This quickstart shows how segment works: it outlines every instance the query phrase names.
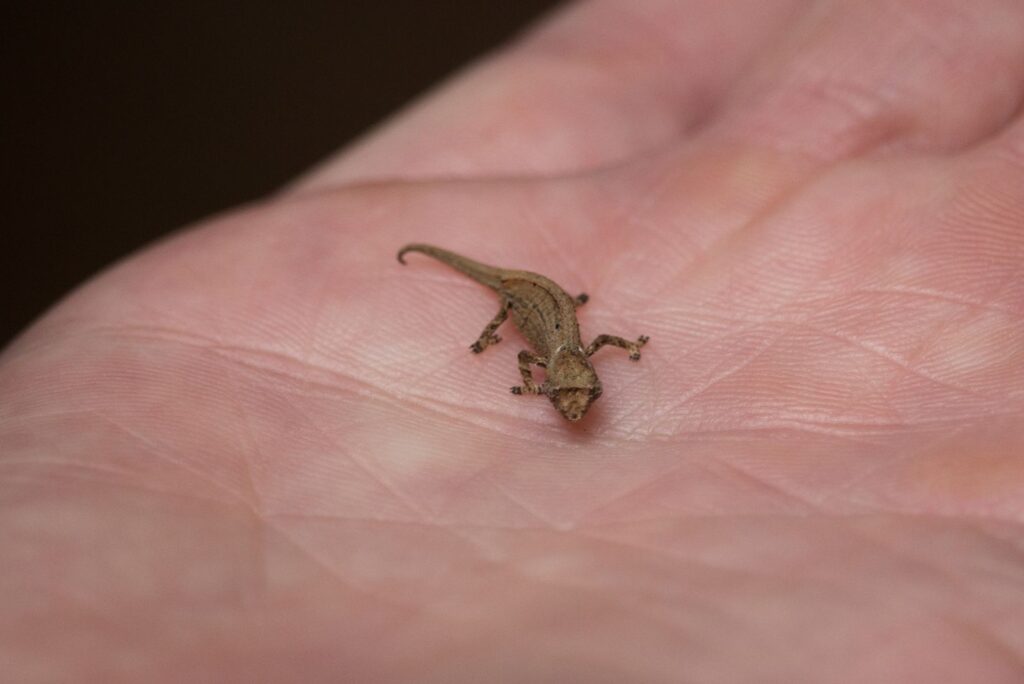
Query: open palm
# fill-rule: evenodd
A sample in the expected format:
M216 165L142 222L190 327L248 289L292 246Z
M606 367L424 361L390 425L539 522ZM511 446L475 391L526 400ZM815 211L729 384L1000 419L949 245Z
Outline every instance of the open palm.
M17 681L643 681L1020 682L1024 652L1024 10L1019 2L606 1L576 5L277 196L188 231L114 267L77 291L17 340L0 358L0 537L3 659ZM427 258L396 264L395 251L407 241L438 244L492 264L536 271L591 299L579 312L583 335L651 336L639 364L614 349L593 356L605 393L578 425L564 421L543 398L510 395L523 338L506 324L502 343L474 356L467 348L498 308L495 294Z

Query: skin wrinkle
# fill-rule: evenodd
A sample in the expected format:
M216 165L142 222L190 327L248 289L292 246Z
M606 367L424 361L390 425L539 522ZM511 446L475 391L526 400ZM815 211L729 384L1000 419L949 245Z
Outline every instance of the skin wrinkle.
M400 396L394 393L394 388L374 384L362 379L322 366L307 363L298 358L277 351L251 347L225 345L213 339L196 336L196 341L175 340L175 344L188 344L213 353L223 353L232 363L264 373L272 373L277 377L300 383L306 389L315 386L336 392L344 385L362 387L363 391L353 390L358 395L380 399L389 397L392 404L397 406L399 402L415 401L419 408L432 410L447 419L459 419L475 427L493 430L500 435L514 435L511 430L502 430L493 420L473 421L460 411L461 404L442 402L435 397L419 396L406 392ZM295 374L248 362L237 356L237 351L278 359L333 376L335 383L316 382L299 374ZM562 434L560 430L552 427L551 434ZM144 336L133 333L134 337L145 340ZM157 341L169 341L158 336ZM108 332L116 333L116 326ZM443 411L444 406L451 410Z
M723 342L752 332L761 328L770 328L766 323L773 325L777 323L784 324L790 324L787 319L765 319L751 320L748 325L742 325L733 329L728 329L716 336L701 341L699 345L687 349L675 357L677 362L689 361L691 357L695 354L707 351L709 347L716 346ZM770 344L777 338L773 338L764 344ZM742 323L744 319L737 319ZM777 326L782 329L782 325Z
M710 378L702 382L693 389L683 394L675 403L668 405L661 411L660 415L675 413L683 406L687 404L724 380L728 379L748 366L777 345L786 335L788 331L782 328L776 335L769 338L747 356L734 363L729 364L724 370L712 369L714 373Z
M648 545L613 538L584 534L585 538L598 540L613 546L619 546L629 551L653 554L684 565L688 568L694 568L715 573L716 579L724 575L730 579L751 580L764 580L791 583L795 581L792 570L780 571L766 569L764 565L758 566L756 570L739 568L732 564L712 562L706 559L690 557ZM864 599L843 585L840 579L819 575L803 574L799 579L801 591L809 590L836 597L840 596L846 601L852 603L862 603ZM744 628L738 617L734 620L736 628ZM711 603L707 608L715 608Z
M147 446L154 454L175 465L214 484L233 497L245 501L251 506L258 506L256 500L250 501L239 492L235 491L220 481L172 458L162 456L156 451L156 446L146 441L142 436L129 431L108 416L95 412L97 416L129 434ZM411 506L410 511L422 516L427 515L410 499L400 494L363 463L348 454L351 462L362 470L373 480L377 482L406 506ZM319 371L331 371L327 368L312 366L294 357L252 348L222 347L220 351L236 351L256 352L277 358L282 358L295 363L302 367L313 368ZM337 453L345 452L338 443L312 421L311 417L305 416L308 424L322 436L333 444ZM277 396L295 409L297 415L304 415L284 393L278 393ZM355 378L342 375L337 380L354 382ZM304 383L309 382L303 378L289 375L290 379L299 379ZM233 356L232 360L237 363L242 363L240 359ZM184 343L181 339L173 339L176 344ZM159 336L159 341L167 341L167 337ZM262 373L268 369L262 367L257 367ZM214 342L208 338L202 342ZM336 390L337 386L330 385L331 388ZM202 349L212 349L202 345ZM257 491L252 486L252 492ZM187 344L192 344L191 339Z
M292 407L297 415L303 416L307 425L334 447L334 453L344 455L348 461L354 465L394 498L396 502L405 507L412 514L423 520L430 520L432 517L429 512L423 509L414 499L403 492L391 482L361 459L356 457L353 450L347 449L322 427L316 423L312 416L303 412L287 397L281 395L282 399Z
M906 420L873 422L868 420L856 421L844 418L838 419L833 419L827 416L815 415L805 418L801 418L794 416L787 416L786 420L818 427L836 430L836 434L843 434L837 431L843 428L859 436L905 434L913 428L918 428L917 432L928 433L934 433L951 424L955 424L959 420L947 418L928 421L917 420L913 422ZM864 440L855 443L866 445L876 445L878 443ZM877 428L888 428L881 431Z
M681 563L688 568L711 571L717 574L723 573L732 578L747 579L781 579L786 580L791 578L779 573L772 572L763 566L745 569L722 563L715 563L706 559L689 556L673 550L636 542L628 541L613 537L606 536L580 529L579 531L584 539L598 542L604 545L621 547L631 552L639 552L653 556L657 558L670 561L677 566ZM804 580L817 585L815 588L823 588L826 584L817 580ZM830 586L831 590L839 587ZM708 606L714 607L709 601Z
M717 619L727 619L738 628L742 628L741 621L734 616L731 609L720 604L703 598L698 592L687 593L684 605L676 607L667 602L661 603L634 596L631 601L624 600L614 601L614 605L628 615L632 609L636 615L660 624L684 628L693 622L693 614L697 608L703 615L713 614ZM677 568L681 562L687 567L703 570L711 569L722 575L723 569L697 560L663 552L644 545L624 543L618 540L603 538L584 534L584 539L606 546L619 547L634 553L640 552L659 561L671 561ZM618 586L607 587L583 585L582 580L579 584L567 583L567 587L580 589L595 596L606 597L629 591L629 588ZM728 569L731 578L754 579L773 578L765 571L743 573L734 569ZM542 584L551 585L550 580L534 574L527 577ZM556 589L561 585L555 584Z
M892 416L892 425L897 426L901 426L905 429L914 423L906 417L903 411L897 408L893 400L888 397L884 390L890 388L892 381L886 382L884 380L878 385L874 385L869 388L866 393L870 393L872 399L880 400L883 405L887 415Z
M257 511L261 509L263 498L256 484L252 459L250 452L254 450L257 456L263 456L254 430L247 411L241 404L242 389L241 383L236 380L235 405L237 409L236 413L244 429L245 439L240 440L241 452L245 477L245 483L248 488L248 493L251 498L251 504Z
M685 284L705 275L709 269L714 268L711 263L727 247L735 245L740 236L754 233L758 227L770 222L783 214L792 199L801 188L806 189L801 180L780 191L776 197L766 205L761 207L748 220L719 233L698 253L691 256L684 268L677 269L675 277L649 296L652 300L663 298L670 288L685 291ZM826 172L818 176L818 182L828 173Z
M170 455L163 453L159 446L148 439L143 435L122 424L108 415L98 410L94 410L93 414L100 420L135 440L144 447L144 451L171 465L181 469L213 485L228 496L231 501L250 507L254 505L241 492L222 482L211 474L195 468L182 459L177 459Z
M955 424L948 429L933 435L931 439L919 445L917 449L905 449L887 460L875 462L867 467L858 475L834 488L832 492L826 497L826 501L838 499L879 474L888 471L894 470L904 465L907 461L912 461L931 451L942 443L951 441L965 430L967 426Z
M346 579L328 562L322 560L289 533L286 529L276 525L267 517L262 515L259 509L253 503L238 495L218 481L190 468L180 461L169 459L171 463L214 484L231 496L230 503L238 503L243 505L254 517L260 524L278 533L286 541L303 553L305 557L322 568L334 579L347 589L352 590L386 604L404 608L414 613L422 613L422 608L416 606L400 604L352 583ZM100 418L117 427L129 435L149 446L148 441L131 431L126 429L102 414L97 414ZM159 456L159 452L151 447L149 452ZM156 491L156 493L167 495L164 491Z
M558 582L535 572L528 572L514 563L510 563L507 558L501 562L487 560L484 556L480 559L495 567L501 567L522 581L538 585L584 592L593 598L600 598L627 614L635 614L630 611L640 609L622 601L607 601L613 595L603 591L601 587L592 587L582 583ZM417 615L429 612L439 613L430 610L430 604L414 606L385 599L377 593L353 583L342 575L329 561L321 559L296 539L289 536L287 531L282 528L274 528L285 536L285 538L303 552L306 557L326 570L347 588L356 590L380 601L407 609ZM636 614L659 623L660 619L652 615L637 612ZM458 535L460 539L471 541L471 538ZM433 526L437 529L444 529L450 532L447 527Z
M581 511L571 529L582 529L588 526L587 520L614 507L615 505L651 488L682 469L696 466L711 475L718 475L708 465L695 459L670 466L653 474L647 479L623 491L613 495L594 507ZM818 510L817 506L803 498L740 467L725 458L713 457L715 463L725 468L746 481L751 482L767 491L782 495L783 499L797 504L809 512Z
M493 567L500 565L486 551L482 543L470 534L471 530L460 529L468 526L462 523L455 525L439 519L424 518L416 520L381 518L357 518L345 515L318 514L287 512L277 512L268 516L300 520L353 523L360 523L377 527L382 526L420 527L441 532L445 537L464 545L466 550L476 552L479 560ZM533 528L520 526L499 528L492 526L478 526L482 530L490 530L501 529L509 531L524 530L548 530L552 528Z
M815 515L814 520L823 517L835 518L844 522L844 528L851 538L857 540L878 551L898 565L908 565L925 576L936 578L956 589L970 589L966 586L962 586L962 579L952 573L936 572L927 562L908 554L900 547L882 542L856 526L862 521L875 519L878 515L866 516L862 514L848 515L826 514L822 516ZM613 543L647 550L672 557L677 556L671 552L646 545L639 545L599 535L597 538ZM741 572L727 565L713 564L706 561L682 556L681 559L698 563L708 568ZM761 567L757 576L774 577L779 576ZM776 514L771 518L806 517L802 514ZM757 522L765 517L759 514L755 516L741 516ZM905 514L883 514L887 517L906 517ZM589 538L595 538L592 534L585 536ZM710 516L716 519L724 516ZM689 519L693 517L688 515L683 517ZM661 518L652 520L660 522ZM926 516L933 518L937 516Z
M611 607L628 616L639 617L657 624L679 627L676 622L668 620L650 611L643 610L639 602L629 602L617 596L615 592L608 592L605 587L597 586L590 586L584 583L584 577L569 576L575 581L560 581L548 576L537 573L530 573L523 570L514 564L506 565L518 578L536 585L553 588L560 593L566 589L586 594L595 603ZM708 606L714 608L713 603Z
M820 511L820 501L816 502L795 491L788 490L764 477L756 474L725 457L717 456L715 461L741 477L767 490L781 495L784 499L795 503L804 510L805 514L809 514Z
M67 458L57 458L48 456L41 458L16 458L6 457L0 460L0 468L12 467L16 472L19 466L31 466L43 471L54 469L54 466L62 466L72 469L81 470L85 473L92 473L120 477L127 477L134 475L132 471L94 463ZM95 481L103 481L102 478L94 478Z
M287 529L272 522L269 518L259 517L260 523L279 536L312 563L319 567L343 589L354 592L392 608L401 609L411 616L420 616L427 610L426 606L403 603L362 586L345 577L329 560L321 558L315 551L298 539L296 535Z
M438 520L434 521L376 518L364 518L326 513L304 513L278 511L268 513L263 517L320 520L327 522L360 523L372 526L421 527L443 531L463 530L489 532L546 532L558 535L582 533L585 538L595 538L608 541L606 536L586 534L588 530L597 531L617 527L644 524L714 520L744 520L751 521L799 519L809 517L803 512L713 513L691 513L672 515L663 514L656 517L606 523L586 522L569 531L554 528L513 525L476 525L466 522L455 523ZM1011 540L996 536L981 525L996 523L1019 532L1024 530L1024 521L974 514L951 516L943 513L897 511L844 513L819 510L814 513L813 519L833 519L847 521L851 525L880 518L918 520L946 524L951 521L970 528L971 532L980 534L997 546L1007 550L1019 560L1024 560L1024 546ZM474 537L455 534L455 538L466 542L473 548L482 549ZM1015 575L1007 575L1012 579L1020 579ZM613 543L626 543L616 539ZM708 564L709 568L719 568Z
M680 267L691 264L703 253L700 244L687 231L666 229L662 230L659 226L661 222L656 219L641 218L663 201L665 196L674 190L680 176L688 176L690 172L686 164L661 171L652 179L645 173L640 173L640 179L629 179L634 190L621 196L629 199L624 202L613 206L611 220L612 225L624 224L627 228L648 232L666 249L666 254L673 263L679 263ZM649 159L647 164L633 163L625 166L620 170L620 174L626 174L634 169L643 170L645 166L652 166ZM691 150L690 154L700 153L698 149ZM657 164L659 170L662 164ZM681 240L683 245L677 245Z
M527 504L522 498L515 495L507 488L501 485L500 482L492 477L487 477L488 483L503 495L509 501L515 505L529 516L542 523L542 529L570 529L573 523L561 523L545 516L533 507Z
M878 88L869 90L852 81L844 83L822 74L819 80L813 80L800 86L798 90L790 96L798 102L805 99L820 108L836 109L847 114L847 124L831 132L826 140L792 141L789 147L779 148L783 152L793 152L811 157L822 154L834 164L879 153L884 153L901 142L906 145L915 127L909 115L903 114L892 108L892 104L901 99L894 93L888 93ZM841 155L831 156L837 151L841 151Z
M955 318L935 326L930 330L928 335L922 335L920 345L907 359L908 365L926 356L927 352L936 345L942 337L943 333L953 328L966 329L968 325L981 317L985 310L974 307L969 307ZM981 393L974 391L969 388L961 388L956 384L948 383L951 389L958 389L963 392L981 399L991 399ZM995 300L1012 282L1007 278L1002 285L997 286L990 297Z
M771 420L764 420L749 429L758 431L776 433L786 429L797 433L804 432L814 436L826 436L836 441L844 441L850 444L860 446L876 446L876 442L863 438L861 431L842 431L831 425L790 417Z
M946 292L929 288L896 286L888 285L884 287L870 288L859 288L851 294L871 294L888 295L892 294L914 298L932 299L974 308L983 311L1007 314L1015 313L1011 308L985 302L976 298L960 295L954 292Z
M983 395L970 389L937 378L913 366L906 360L902 358L897 354L879 345L875 345L837 332L825 330L803 322L800 327L843 342L854 347L865 351L888 362L908 374L927 381L949 390L981 399L990 399Z
M162 496L169 499L182 499L208 503L220 502L216 499L177 489L172 489L149 486L142 482L129 480L130 473L105 469L72 461L65 461L46 459L27 459L20 461L5 459L0 465L0 471L7 464L27 467L16 469L14 474L0 475L0 485L28 487L39 489L63 485L65 481L114 488L120 488L155 496ZM90 472L107 474L107 477L91 476ZM56 466L63 466L63 470L58 472ZM30 472L35 470L42 471L38 473Z
M542 245L536 250L542 254L557 254L560 250L549 230L544 229L546 221L535 211L526 205L522 210L525 224L536 226L536 232ZM561 272L551 276L556 282L575 283L586 283L591 280L576 265L576 259L568 259L563 261L564 273L568 275L566 279ZM509 268L520 268L515 265L510 265Z

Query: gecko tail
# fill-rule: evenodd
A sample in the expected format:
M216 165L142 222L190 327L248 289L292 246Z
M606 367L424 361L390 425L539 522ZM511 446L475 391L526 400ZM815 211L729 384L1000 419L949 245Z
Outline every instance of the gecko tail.
M417 243L409 243L402 247L397 254L397 260L404 265L406 264L405 255L409 252L419 252L436 259L441 258L449 253L445 250L427 244Z
M397 254L397 259L402 265L406 263L404 255L409 252L418 252L433 258L478 281L496 290L501 284L500 270L435 246L421 243L411 243L402 247Z
M444 251L430 245L417 243L410 243L402 247L397 254L397 260L404 265L406 264L405 255L409 252L419 252L438 259L438 252L444 252Z

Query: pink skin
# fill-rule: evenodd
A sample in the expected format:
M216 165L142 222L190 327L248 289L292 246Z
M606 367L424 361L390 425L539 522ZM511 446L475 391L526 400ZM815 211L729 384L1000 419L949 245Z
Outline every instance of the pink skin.
M626 3L610 0L574 6L266 203L211 222L121 263L73 293L0 355L0 657L10 681L337 681L342 672L352 681L589 681L1018 682L1024 656L1024 5L1014 0L833 2L681 0ZM521 338L507 328L504 343L477 357L464 349L495 310L494 297L441 267L401 271L392 253L409 240L440 244L487 261L528 267L592 298L579 312L585 339L603 331L651 336L638 365L616 349L594 355L605 393L582 422L570 426L545 403L510 396Z

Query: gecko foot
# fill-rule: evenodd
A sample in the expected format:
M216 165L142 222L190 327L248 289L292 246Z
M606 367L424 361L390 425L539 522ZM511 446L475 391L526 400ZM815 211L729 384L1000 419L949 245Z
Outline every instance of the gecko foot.
M649 337L644 335L640 335L634 344L634 348L630 354L629 359L633 361L636 361L640 360L641 356L639 348L645 345L649 341Z
M468 347L475 354L480 354L486 347L500 342L502 338L497 335L491 335L486 344L482 344L480 340L478 340Z

